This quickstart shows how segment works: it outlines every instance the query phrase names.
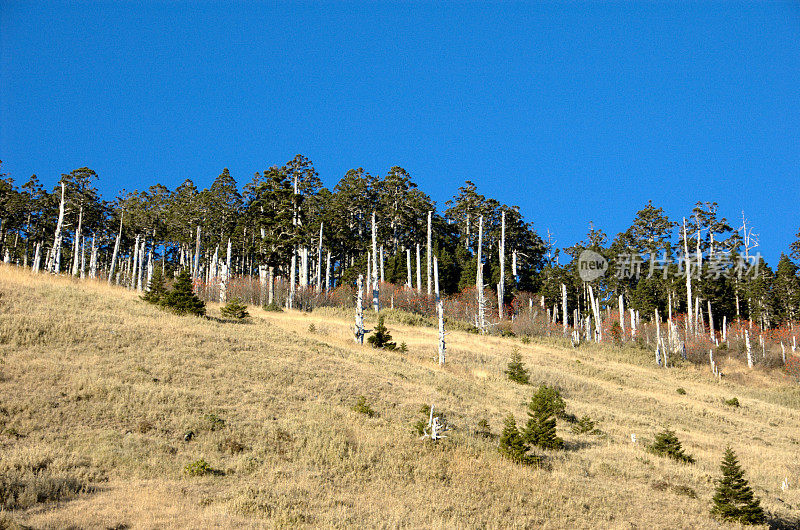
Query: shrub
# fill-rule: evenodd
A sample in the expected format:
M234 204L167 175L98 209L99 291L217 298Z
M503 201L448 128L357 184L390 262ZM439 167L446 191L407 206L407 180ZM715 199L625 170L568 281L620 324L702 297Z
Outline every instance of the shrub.
M165 294L161 300L161 305L179 314L191 314L201 316L205 316L205 303L196 296L193 291L192 282L187 270L183 269L177 278L172 290Z
M157 304L161 302L163 298L167 293L163 274L161 267L155 268L148 284L147 291L141 298L150 303Z
M595 422L591 418L587 416L582 416L572 427L572 431L576 434L594 433L598 432L595 427Z
M375 329L373 335L369 336L367 340L374 348L379 348L383 349L394 350L397 344L391 341L392 337L384 323L384 317L380 315L378 324Z
M314 323L311 323L308 327L308 332L311 333L315 333L316 331L316 327Z
M408 350L407 344L405 342L401 342L400 346L398 347L398 351L403 352L401 353L406 353Z
M657 434L654 443L649 447L650 451L657 455L671 458L677 461L688 463L694 463L694 458L684 452L683 448L674 431L665 428L661 433Z
M366 397L361 394L358 399L356 404L351 409L358 413L364 414L370 417L374 417L377 416L376 410L375 412L366 401Z
M223 429L225 426L225 420L219 417L215 414L206 414L203 418L203 422L206 429L210 431L217 431Z
M515 348L512 353L511 358L507 366L505 372L509 380L517 383L526 385L529 384L529 374L523 365L520 352Z
M528 335L524 335L523 337L522 335L521 342L524 344L530 344L531 340L530 336Z
M563 449L563 440L558 437L556 431L556 416L565 412L565 404L558 390L543 384L532 397L529 407L529 418L524 431L525 440L529 443L547 449Z
M274 302L273 302L269 304L265 304L262 308L264 311L271 312L283 312L283 310L279 305Z
M231 455L240 453L246 449L244 445L234 438L230 437L227 437L218 444L218 449L222 452L226 453L230 453Z
M213 468L202 458L194 462L189 463L183 468L183 472L187 475L192 476L219 475L224 474L219 470Z
M485 418L480 420L477 424L477 428L475 432L476 435L485 438L495 438L495 435L491 431L488 421Z
M760 501L755 497L733 452L729 446L725 452L721 466L722 478L717 481L711 513L721 519L734 521L744 524L761 524L765 522L765 515L760 505Z
M234 298L227 302L225 306L221 308L220 312L223 317L238 320L243 320L251 316L250 315L247 310L247 306L238 299Z
M504 428L500 437L499 448L499 452L505 457L518 464L530 465L539 464L539 459L537 456L528 454L530 447L525 441L518 429L513 415L509 415L504 421Z
M732 407L739 407L740 405L739 400L735 397L732 398L724 401L725 404Z
M681 387L676 390L676 392L680 395L686 395L687 392L686 391L684 388Z

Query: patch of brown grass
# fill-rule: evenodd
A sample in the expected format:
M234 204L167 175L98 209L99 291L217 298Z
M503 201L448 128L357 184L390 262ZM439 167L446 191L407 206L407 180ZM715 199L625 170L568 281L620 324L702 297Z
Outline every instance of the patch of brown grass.
M800 516L800 464L800 394L796 386L730 365L731 376L718 383L706 371L690 366L661 370L635 358L638 352L589 347L573 348L458 332L448 335L448 364L442 369L435 363L437 329L388 323L393 339L408 344L408 353L377 350L352 342L352 320L335 311L269 313L250 307L253 322L245 326L163 312L138 299L138 294L102 283L33 275L8 266L0 268L0 429L0 444L0 478L8 484L24 476L34 490L64 492L13 505L12 519L34 527L173 527L350 526L475 527L543 526L557 528L636 527L725 527L707 514L724 446L731 444L764 506L785 521ZM520 467L500 457L493 438L476 435L474 427L484 417L496 434L509 411L524 419L526 402L539 382L560 387L569 413L594 419L604 436L577 434L561 421L558 430L570 450L545 454L547 469ZM645 447L665 425L674 430L698 463L689 466L651 457ZM453 428L439 445L421 442L411 428L422 406L434 403ZM534 387L520 386L506 380L502 372L514 346L520 350ZM204 461L218 473L192 475L182 472L187 463ZM372 418L351 409L361 395L380 415ZM741 407L725 407L723 399L736 395ZM791 489L780 492L782 477L790 476ZM209 303L209 315L218 316L219 306Z

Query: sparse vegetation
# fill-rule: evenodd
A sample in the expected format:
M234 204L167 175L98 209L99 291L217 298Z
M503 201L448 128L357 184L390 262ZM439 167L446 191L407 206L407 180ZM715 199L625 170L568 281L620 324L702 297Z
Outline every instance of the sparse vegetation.
M729 399L724 400L724 403L729 406L732 407L737 408L741 406L737 397L734 397Z
M680 395L686 395L686 391L684 388L680 387L675 391Z
M521 434L518 429L513 415L509 415L504 421L504 428L500 437L499 448L499 452L514 463L528 465L535 465L539 463L540 459L535 455L529 454L530 448Z
M352 408L355 412L365 415L369 417L373 417L377 416L376 411L366 402L366 397L362 395L358 399L356 403Z
M171 290L166 293L161 299L160 304L164 307L178 314L189 314L197 316L204 316L206 311L204 302L196 296L193 290L191 277L186 269L183 269L178 276Z
M556 416L565 412L565 404L558 390L543 384L533 395L528 406L528 414L529 418L523 433L525 441L535 446L546 449L561 449L564 445L564 441L556 435Z
M186 465L183 469L184 473L189 476L221 475L223 473L219 470L212 468L203 458L197 460Z

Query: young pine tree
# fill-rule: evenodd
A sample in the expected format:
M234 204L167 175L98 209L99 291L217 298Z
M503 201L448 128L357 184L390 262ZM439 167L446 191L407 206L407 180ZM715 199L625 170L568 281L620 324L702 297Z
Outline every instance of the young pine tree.
M500 437L499 451L502 455L516 463L529 465L538 463L540 459L536 456L527 454L530 448L519 431L513 415L509 415L504 421L504 428Z
M683 449L681 443L674 432L669 429L665 429L656 436L655 442L650 446L650 450L655 454L668 457L681 462L690 463L694 463L694 458L690 455L686 454Z
M529 418L524 431L525 440L532 445L547 449L562 449L564 444L563 440L556 435L556 415L564 414L565 404L558 390L543 384L532 397L528 407Z
M244 320L250 316L247 310L247 306L238 299L234 298L227 302L225 306L221 308L220 312L223 317L238 320Z
M743 524L762 524L765 520L765 515L760 505L760 501L755 497L748 483L733 451L727 447L721 466L722 478L717 481L716 491L713 498L712 514L722 519L736 521Z
M205 303L197 297L193 291L192 281L186 269L184 269L177 278L172 290L167 293L162 299L162 305L167 308L172 310L179 314L191 314L199 316L205 315Z
M391 342L392 337L384 324L384 317L380 315L378 324L374 330L374 334L368 337L368 343L372 345L375 348L381 348L390 350L394 350L396 346L396 342Z
M521 355L516 347L512 353L511 358L507 366L505 372L509 380L521 384L529 384L529 374L522 362Z
M148 285L148 291L140 298L150 303L156 304L160 303L167 292L163 274L161 268L158 267L153 270L152 276Z

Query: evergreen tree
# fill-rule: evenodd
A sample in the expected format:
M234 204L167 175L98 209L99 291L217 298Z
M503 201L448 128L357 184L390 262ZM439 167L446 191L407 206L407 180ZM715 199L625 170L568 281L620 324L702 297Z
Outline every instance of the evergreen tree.
M369 336L367 340L374 348L379 348L391 350L395 350L396 343L391 341L392 338L388 330L384 324L384 317L380 315L378 324L375 329L373 335Z
M201 316L205 316L205 303L194 294L193 289L192 282L187 269L183 269L177 278L172 290L167 293L162 299L162 305L174 311L179 314L191 314Z
M250 317L249 313L247 310L247 306L241 302L238 298L233 298L227 302L225 306L221 308L220 312L223 317L238 320L242 320Z
M529 418L524 431L525 440L529 443L547 449L563 449L563 440L557 436L556 427L556 416L565 414L565 404L558 390L543 384L532 397L531 401L528 406L528 412Z
M147 288L147 292L140 298L145 301L155 304L160 304L167 293L164 277L160 267L156 267L153 271L153 273Z
M512 353L511 358L507 366L505 372L509 380L513 381L520 384L529 384L529 374L522 362L521 355L516 347Z
M760 505L760 501L755 497L748 483L733 451L727 447L721 466L722 478L718 480L715 494L713 500L712 514L726 520L736 521L743 524L762 524L765 520L765 515Z
M513 415L509 415L504 421L504 428L501 435L499 445L499 452L507 458L516 463L529 465L538 463L539 459L537 456L528 454L530 448L519 431Z
M657 435L654 443L650 446L650 450L657 455L669 457L677 461L688 463L694 463L694 458L684 452L683 448L674 431L666 429Z

